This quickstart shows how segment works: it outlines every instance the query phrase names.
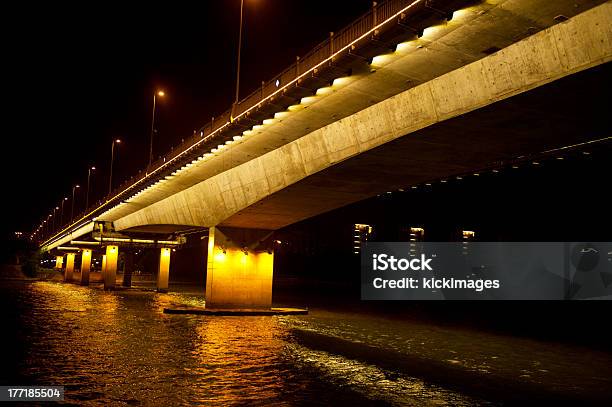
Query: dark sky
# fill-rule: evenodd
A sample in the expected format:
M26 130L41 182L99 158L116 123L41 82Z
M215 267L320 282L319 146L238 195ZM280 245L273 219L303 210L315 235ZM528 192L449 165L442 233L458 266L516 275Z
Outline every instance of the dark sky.
M154 147L156 157L208 122L212 116L224 112L233 101L240 0L206 0L195 6L187 3L173 2L162 5L149 4L133 10L122 4L103 2L82 9L71 6L26 4L3 10L2 22L3 52L3 127L4 157L2 165L7 184L2 232L29 231L65 196L69 196L74 183L85 185L88 165L94 165L99 169L92 181L92 199L101 197L107 189L111 139L119 136L124 142L119 149L114 171L116 184L135 174L147 163L152 95L156 88L163 88L167 95L157 108L159 136ZM330 31L336 31L367 11L371 4L370 0L245 0L245 21L242 66L241 97L246 96L264 80L269 79L328 36ZM76 200L77 208L83 208L84 196L82 189Z

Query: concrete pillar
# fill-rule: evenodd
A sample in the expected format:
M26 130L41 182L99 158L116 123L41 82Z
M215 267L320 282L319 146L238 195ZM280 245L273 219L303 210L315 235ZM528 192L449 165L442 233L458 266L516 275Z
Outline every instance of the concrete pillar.
M91 263L92 253L91 249L83 249L81 259L81 279L80 284L85 286L89 285L89 276Z
M72 281L74 268L75 253L69 253L65 256L67 257L66 264L66 266L64 276L64 281L68 282Z
M125 253L125 257L124 270L122 284L123 287L131 287L132 278L132 274L134 269L134 249L128 249Z
M158 273L157 282L157 292L167 292L169 285L169 272L171 253L171 248L161 248L160 253Z
M272 300L273 256L271 236L273 232L266 230L217 227L210 227L209 234L206 284L206 308L270 308Z
M113 289L115 286L117 266L118 254L118 246L113 245L109 245L106 249L106 257L104 275L104 289L107 290Z
M55 268L59 270L60 269L62 269L63 265L63 256L56 256L56 261Z

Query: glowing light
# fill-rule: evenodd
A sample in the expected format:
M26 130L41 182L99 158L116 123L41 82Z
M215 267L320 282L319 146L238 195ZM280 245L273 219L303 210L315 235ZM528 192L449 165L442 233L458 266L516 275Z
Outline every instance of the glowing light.
M332 85L333 87L337 87L344 86L348 84L353 81L354 78L350 77L341 77L333 80Z
M157 95L161 97L165 96L165 92L162 90L161 90L157 92Z
M428 27L423 30L423 34L421 38L425 39L430 41L441 35L446 25L436 25L434 26Z
M316 94L318 96L323 96L329 94L333 92L332 87L325 87L317 89Z
M291 112L296 112L303 109L305 107L301 105L290 105L287 110Z
M414 47L413 41L406 41L408 42L399 43L396 47L396 52L401 53L406 52Z
M301 104L306 105L308 105L313 103L318 99L314 96L308 96L310 97L305 97L301 99Z
M283 119L289 116L290 114L290 112L286 111L282 112L279 112L275 113L274 118L277 119Z
M462 236L464 239L473 238L475 237L475 232L473 231L467 230L463 230L462 232Z
M380 67L391 62L394 56L394 54L385 54L383 55L375 56L372 60L371 66Z
M263 124L266 125L270 125L274 123L276 121L273 119L265 119L264 121L263 119Z

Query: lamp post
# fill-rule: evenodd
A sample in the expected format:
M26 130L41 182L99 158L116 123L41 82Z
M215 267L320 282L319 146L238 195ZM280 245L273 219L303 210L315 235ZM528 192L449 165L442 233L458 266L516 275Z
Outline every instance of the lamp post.
M76 184L78 185L73 186L72 190L72 194L71 211L71 215L70 222L73 222L74 216L75 197L75 192L77 188L80 188L80 185Z
M60 209L58 206L56 206L53 211L53 228L54 232L56 228L56 211Z
M111 150L110 173L109 174L109 188L108 193L109 197L112 191L112 178L113 174L114 154L115 144L117 144L121 143L121 139L115 139L112 141Z
M148 166L149 167L151 166L153 159L153 145L155 122L156 104L156 100L157 96L161 97L165 96L165 92L161 90L153 93L153 101L152 114L151 127L150 142L150 146Z
M67 199L69 198L65 197L64 198L61 202L60 222L60 227L63 226L63 221L64 205L65 201L69 200Z
M233 121L234 110L237 105L239 97L240 74L241 62L242 35L243 27L243 18L244 4L244 0L241 0L240 13L240 17L239 36L238 41L237 64L236 86L235 93L235 99L234 104L232 109L231 120Z
M91 172L96 170L96 168L97 167L93 166L89 168L88 169L87 185L86 190L86 199L85 208L86 210L89 206L88 204L89 200L90 182Z

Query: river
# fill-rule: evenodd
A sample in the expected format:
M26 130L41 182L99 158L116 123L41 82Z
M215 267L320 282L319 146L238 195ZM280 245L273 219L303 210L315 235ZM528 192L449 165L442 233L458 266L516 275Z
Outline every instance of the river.
M0 374L1 385L65 385L65 405L435 405L492 405L518 402L522 399L564 400L586 397L594 404L606 400L612 387L612 354L572 346L354 313L316 308L305 316L272 316L228 317L163 314L163 308L176 304L203 305L203 296L186 293L161 294L140 290L106 291L53 281L2 281L0 300L4 324L4 362Z

